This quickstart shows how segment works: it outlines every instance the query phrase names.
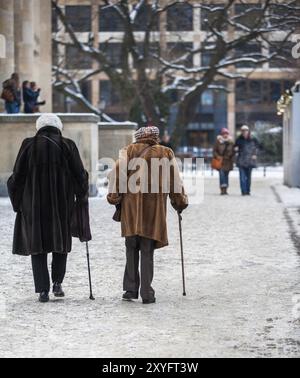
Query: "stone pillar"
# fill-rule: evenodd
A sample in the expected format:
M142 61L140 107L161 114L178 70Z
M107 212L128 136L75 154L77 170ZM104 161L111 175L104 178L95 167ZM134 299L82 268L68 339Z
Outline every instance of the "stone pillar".
M14 5L13 1L0 0L0 35L2 35L1 39L5 47L5 57L0 58L0 84L2 89L2 82L12 75L15 69L14 64ZM3 111L3 103L1 100L0 105L0 112Z
M293 187L300 187L300 178L299 174L300 158L300 105L300 92L294 92L292 101L285 110L283 123L284 131L284 184Z
M15 22L15 60L16 66L15 70L20 74L21 81L26 80L33 80L33 71L38 68L34 66L34 25L36 21L34 19L34 0L14 0L15 14L14 20Z
M35 61L35 65L38 75L34 76L34 80L38 82L39 87L42 89L41 94L41 99L46 101L46 105L41 107L41 112L52 112L52 83L51 85L52 77L52 32L51 9L51 1L47 0L35 0L35 4L36 12L39 13L39 24L35 23L34 26L34 37L36 42Z
M235 137L236 135L236 98L235 85L235 81L231 80L229 81L228 82L228 89L229 91L227 99L227 120L228 128L232 136Z

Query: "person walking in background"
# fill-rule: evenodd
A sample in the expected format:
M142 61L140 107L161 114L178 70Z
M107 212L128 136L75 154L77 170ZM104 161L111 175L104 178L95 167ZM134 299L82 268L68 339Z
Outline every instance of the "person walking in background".
M257 167L257 157L259 146L257 139L252 136L249 127L245 124L241 129L241 134L237 140L235 145L235 149L238 154L237 161L237 165L239 169L240 175L240 181L241 191L243 196L251 195L252 169Z
M47 255L53 253L52 268L53 293L57 297L63 297L62 283L66 273L67 256L72 247L71 222L71 216L75 202L75 195L77 203L83 203L88 200L88 193L89 187L88 174L84 168L77 147L73 141L62 137L63 126L61 121L55 114L44 114L36 121L37 133L35 137L25 139L22 145L16 161L12 176L8 179L8 192L15 212L17 213L14 232L13 254L24 256L31 256L34 280L36 293L40 293L39 302L49 302L50 281L47 262Z
M235 154L234 147L234 143L232 137L231 137L228 129L223 128L220 135L217 138L216 142L214 146L213 155L215 159L221 160L221 169L219 170L220 180L221 195L228 195L229 179L229 173L233 170Z
M123 300L139 299L139 289L144 304L156 303L155 292L152 286L154 267L154 250L168 245L166 217L167 213L167 199L169 195L173 206L176 211L181 212L188 206L188 200L183 188L179 173L179 169L174 154L172 150L159 144L159 128L152 126L139 128L135 135L136 142L130 145L121 151L124 158L126 169L137 158L141 165L141 159L147 163L144 169L147 179L147 191L140 190L144 183L140 182L140 189L134 192L129 190L125 193L120 193L120 177L125 181L123 187L128 188L132 172L126 173L120 171L121 163L120 159L110 176L110 187L107 199L110 204L119 206L121 213L120 217L122 232L122 236L126 238L126 266L123 284L124 291ZM173 164L173 169L171 168L168 192L162 190L164 177L162 170L158 170L158 176L153 175L152 164L153 159L166 161ZM139 263L141 253L141 280L139 272ZM179 184L180 180L179 191L174 190L174 185ZM156 192L151 192L152 185L158 188Z
M161 140L160 144L165 147L167 147L173 150L173 147L171 143L171 136L167 133L169 132L165 132L161 139Z
M19 76L17 73L13 73L15 74L12 74L11 78L3 82L3 88L2 92L1 97L5 102L5 109L8 115L9 114L17 114L20 112L21 102L21 96L20 83Z

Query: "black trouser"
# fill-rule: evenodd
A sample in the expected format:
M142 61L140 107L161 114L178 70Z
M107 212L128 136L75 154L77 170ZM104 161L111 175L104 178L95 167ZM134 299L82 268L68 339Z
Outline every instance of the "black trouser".
M154 270L154 257L155 241L153 240L138 236L133 236L131 237L126 237L126 257L127 259L124 277L124 291L138 292L140 287L141 287L140 293L142 298L149 301L155 297L155 292L151 285L153 280ZM141 277L140 279L139 269L140 251L141 253Z
M32 265L35 287L36 293L40 293L44 291L50 292L50 280L48 266L48 254L40 254L38 255L32 255ZM52 283L62 283L64 279L66 271L67 258L67 254L63 254L53 253L52 264Z

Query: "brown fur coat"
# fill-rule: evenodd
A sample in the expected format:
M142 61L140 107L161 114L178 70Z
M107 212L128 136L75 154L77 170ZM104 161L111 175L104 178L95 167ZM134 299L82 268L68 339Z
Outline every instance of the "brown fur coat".
M225 140L220 134L217 138L214 148L213 154L215 158L222 157L223 159L222 170L226 171L230 172L229 171L233 170L235 157L234 144L234 143L231 137Z
M121 215L121 221L122 237L128 237L137 235L151 239L156 241L156 249L161 248L168 245L167 222L166 223L167 211L167 198L170 197L171 203L175 210L182 211L188 206L188 200L183 188L181 193L174 193L174 180L179 177L179 171L177 163L174 165L174 169L171 169L170 184L171 189L169 193L164 193L162 189L162 172L159 173L159 189L158 193L151 193L150 190L146 193L139 192L137 193L128 192L123 194L119 194L119 181L114 174L119 172L120 160L110 177L110 188L116 185L116 193L109 192L107 199L109 203L113 205L121 204L122 208ZM126 155L128 160L138 157L145 148L150 144L150 147L143 158L148 162L148 187L151 188L151 158L166 158L170 161L176 162L174 154L172 150L158 144L152 140L143 140L138 143L131 144L121 152ZM129 179L132 178L130 170L126 179L127 184Z

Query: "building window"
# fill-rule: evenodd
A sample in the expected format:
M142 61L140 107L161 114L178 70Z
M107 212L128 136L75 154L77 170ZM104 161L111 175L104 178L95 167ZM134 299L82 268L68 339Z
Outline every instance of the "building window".
M90 81L85 81L80 84L81 90L84 97L90 102L91 102L92 96L91 85L91 81L89 80Z
M202 47L204 51L201 54L201 63L203 67L207 67L211 65L212 61L216 54L216 48L215 44L203 44Z
M193 29L193 6L189 4L183 3L182 3L174 5L167 10L167 30L170 31L192 31Z
M134 30L137 31L145 31L150 20L151 14L151 6L149 5L144 4L140 10L138 15L137 16L134 26ZM152 26L151 30L156 31L160 30L159 29L159 16L157 16Z
M102 52L106 55L110 65L115 68L122 68L123 58L122 54L123 44L121 43L110 43L104 42L106 43L100 43L99 47Z
M66 11L66 18L67 22L71 24L75 32L90 32L91 30L91 6L81 6L75 5L77 6L66 6L65 13Z
M281 44L283 43L277 42L272 42L272 46L270 46L270 54L276 53L279 52L278 57L275 58L271 60L269 64L270 68L296 68L297 66L297 62L299 65L299 60L293 59L292 54L292 49L294 45L294 43L286 41L284 45Z
M260 4L238 4L236 5L235 6L236 22L251 29L255 27L257 23L257 22L261 23L259 21L262 16L263 9L262 8Z
M286 4L282 3L282 4L279 3L271 4L269 8L269 22L273 27L277 28L282 31L294 29L296 23L298 23L297 18L299 19L300 15L299 5L299 1L295 1L292 3ZM288 20L287 22L283 22L283 20ZM297 7L297 9L293 8Z
M157 59L153 58L151 55L153 54L159 56L160 54L160 46L158 42L152 42L151 44L150 42L149 53L150 55L148 59L147 60L147 68L151 69L158 68L158 64L159 66ZM137 47L140 54L143 55L143 51L144 45L143 43L137 43ZM134 63L134 68L136 68L136 66Z
M66 49L66 63L67 69L80 70L87 70L92 68L92 58L87 54L85 54L81 52L74 46L67 46Z
M52 32L54 33L58 32L58 18L57 13L55 9L56 8L52 8Z
M167 44L168 50L168 59L171 61L175 61L177 64L184 65L187 67L193 67L193 55L188 53L192 51L193 47L193 43L185 42L179 42L177 43L169 43Z
M285 89L291 88L292 82L287 81L259 80L239 80L236 84L236 100L237 104L243 105L250 104L248 105L254 104L275 105L278 100Z
M207 90L202 94L201 101L202 106L208 107L213 106L214 102L214 94L212 90Z
M111 82L107 80L102 80L104 81L100 81L100 102L103 104L104 108L112 106L119 105L120 103L120 98L118 94L113 88Z
M252 58L258 60L262 58L262 48L260 43L256 42L253 42L249 43L241 43L235 50L234 59ZM252 68L257 67L257 64L250 62L242 61L239 63L237 63L236 67L239 68Z
M204 31L209 31L210 27L217 28L217 29L222 31L226 31L227 29L226 14L223 22L221 19L222 15L223 17L224 12L226 12L223 4L207 4L206 6L207 10L205 9L201 9L201 29ZM218 24L220 20L220 24L218 26Z
M104 32L123 32L124 30L124 24L121 17L118 12L117 10L112 7L100 7L99 12L99 31Z

